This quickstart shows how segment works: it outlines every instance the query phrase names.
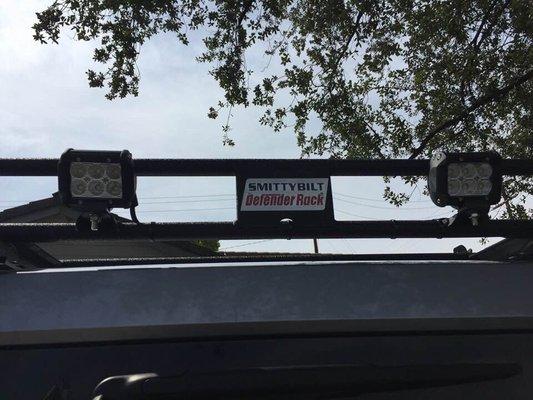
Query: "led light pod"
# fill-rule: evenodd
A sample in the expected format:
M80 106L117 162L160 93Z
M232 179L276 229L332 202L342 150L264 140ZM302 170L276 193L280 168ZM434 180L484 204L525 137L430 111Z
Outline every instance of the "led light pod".
M130 208L135 202L136 181L131 153L126 150L122 151L90 151L69 149L61 156L58 166L58 178L59 190L63 203L67 206L89 212L98 212L108 210L112 208Z
M501 158L496 152L454 153L438 152L431 158L428 182L430 197L437 206L443 207L448 205L460 209L466 207L479 209L487 213L490 205L498 203L501 197L502 177L499 166Z

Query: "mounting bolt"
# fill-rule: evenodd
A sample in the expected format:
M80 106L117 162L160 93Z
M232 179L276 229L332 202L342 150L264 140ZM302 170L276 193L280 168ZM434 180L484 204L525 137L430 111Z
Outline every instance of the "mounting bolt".
M95 214L91 214L90 217L91 227L91 231L98 231L99 224L100 220L99 216Z
M450 226L451 224L451 219L448 218L444 218L439 220L441 224L443 224L445 226Z
M290 226L292 225L294 221L292 219L288 218L284 218L280 220L280 224L284 225L285 226Z
M284 218L280 220L280 223L283 227L286 233L286 239L289 240L291 239L291 235L294 221L292 219L288 218Z

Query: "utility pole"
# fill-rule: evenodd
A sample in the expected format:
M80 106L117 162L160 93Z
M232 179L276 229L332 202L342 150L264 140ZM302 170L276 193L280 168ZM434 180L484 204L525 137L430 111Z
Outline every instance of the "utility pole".
M315 237L313 240L314 250L314 252L315 254L319 254L318 241L317 237L316 239Z

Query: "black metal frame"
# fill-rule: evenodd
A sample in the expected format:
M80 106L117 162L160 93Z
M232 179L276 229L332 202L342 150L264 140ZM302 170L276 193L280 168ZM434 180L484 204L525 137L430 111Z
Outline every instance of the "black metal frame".
M529 238L533 236L533 221L520 220L514 221L486 221L476 226L469 224L450 224L447 219L422 221L335 221L330 224L303 225L297 224L284 225L250 224L238 220L234 223L157 223L143 224L123 223L95 232L77 230L75 224L51 224L47 223L27 224L0 224L0 240L15 241L31 241L125 239L147 238L152 240L235 239L256 239L291 238L298 239L325 238L417 238L486 237ZM339 160L331 159L309 160L281 160L242 159L224 160L202 159L135 159L134 164L135 176L244 176L265 176L265 171L305 171L307 176L426 176L429 171L429 160ZM0 159L0 176L56 176L58 159ZM502 175L533 175L533 160L501 160L500 169Z
M134 160L136 176L235 176L240 171L255 171L279 169L291 170L304 168L310 170L319 171L330 176L428 176L430 161L421 159L415 160L398 159L376 160L299 159L139 159ZM56 176L58 159L0 159L0 176ZM502 175L533 175L533 160L525 159L519 159L513 160L503 159L500 166Z
M303 262L343 262L366 261L388 261L392 260L399 261L458 261L469 260L473 254L465 253L456 254L454 253L424 253L410 254L406 253L386 254L309 254L305 253L299 254L241 254L229 255L223 252L221 255L213 256L175 257L163 257L143 258L71 259L62 260L51 268L69 268L111 266L150 265L192 264L248 263Z
M42 242L62 240L124 240L139 239L162 240L192 240L213 239L224 240L247 239L298 239L331 238L441 238L468 237L488 237L529 238L533 236L533 220L494 220L475 226L467 224L455 224L448 226L447 219L421 221L337 221L330 225L308 226L244 226L237 223L226 222L216 223L151 223L147 224L119 223L109 230L89 231L79 231L74 223L0 223L0 241L19 241Z

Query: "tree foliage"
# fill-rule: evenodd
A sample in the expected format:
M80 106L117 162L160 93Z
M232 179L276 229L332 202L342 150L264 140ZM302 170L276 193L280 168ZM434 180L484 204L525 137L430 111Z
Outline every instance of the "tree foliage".
M217 240L199 240L195 242L198 246L206 248L214 252L216 252L219 250L220 246L220 242Z
M34 39L44 43L57 41L63 28L71 29L78 40L96 40L100 43L94 52L94 60L104 65L101 71L87 71L90 87L107 87L108 99L138 94L139 75L135 64L143 43L160 32L175 32L178 41L186 45L193 30L203 32L204 51L197 59L212 66L211 73L224 91L224 98L207 113L215 119L223 107L256 105L265 108L260 123L279 130L292 126L304 155L324 154L340 158L398 158L428 156L435 150L496 150L506 157L533 158L533 3L529 0L133 0L58 0L37 16ZM503 212L521 217L529 214L520 200L533 190L532 179L507 179ZM255 71L245 60L251 50L264 52L276 67L269 72ZM388 191L385 197L400 204L409 197ZM310 132L308 123L315 118L321 122L320 132Z

